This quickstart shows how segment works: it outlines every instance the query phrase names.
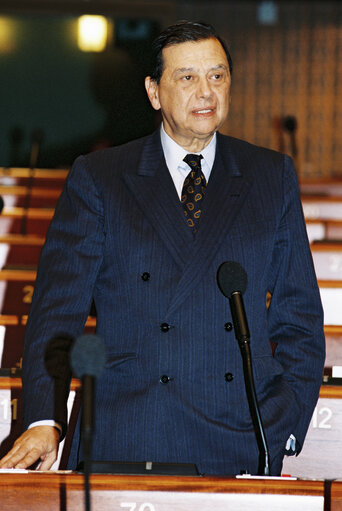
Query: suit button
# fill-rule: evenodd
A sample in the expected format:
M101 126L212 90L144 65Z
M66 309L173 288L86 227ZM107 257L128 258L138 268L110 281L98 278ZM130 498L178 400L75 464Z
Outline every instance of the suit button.
M160 378L160 382L163 384L167 384L170 380L170 378L166 375L162 375Z
M225 375L225 379L227 382L231 382L232 381L234 377L232 373L228 372Z
M224 327L226 331L230 332L233 328L232 323L230 322L226 322L228 323L225 323Z
M170 329L170 325L167 323L162 323L160 326L162 332L168 332Z
M144 272L141 276L141 277L143 281L147 281L150 280L150 276L149 272Z

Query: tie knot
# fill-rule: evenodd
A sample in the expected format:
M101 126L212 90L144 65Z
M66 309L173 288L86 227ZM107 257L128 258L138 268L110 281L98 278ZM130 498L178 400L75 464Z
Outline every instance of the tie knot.
M202 155L192 154L188 154L184 157L183 161L184 161L192 168L201 168L201 160L203 157Z

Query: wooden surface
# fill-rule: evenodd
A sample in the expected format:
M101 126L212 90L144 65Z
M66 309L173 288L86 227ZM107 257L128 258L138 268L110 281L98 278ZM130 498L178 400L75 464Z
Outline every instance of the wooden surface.
M320 294L322 302L324 313L324 320L325 324L330 325L341 325L342 317L341 311L342 295L342 280L319 280L318 282L320 290Z
M342 220L320 219L314 219L306 218L306 225L308 236L310 243L319 240L342 240Z
M306 219L317 219L342 220L342 197L336 196L309 196L302 196L301 198L303 207L304 215Z
M331 511L342 511L342 481L333 481L331 485L331 487L330 492L332 505L331 506Z
M150 476L112 475L92 474L91 479L92 489L95 491L100 489L123 490L168 491L180 492L189 491L216 493L214 492L229 493L265 493L286 494L290 493L300 495L322 495L323 487L323 482L315 480L303 480L283 478L252 478L248 477L242 478L228 477L200 476L196 477L190 476ZM0 483L1 493L7 485L16 484L23 488L52 487L59 487L62 482L66 488L78 490L83 489L83 475L74 473L46 472L42 473L32 471L25 473L0 473Z
M5 207L0 217L0 234L18 233L23 234L33 234L43 236L45 237L52 218L54 213L54 208L34 208L12 207Z
M342 329L341 325L326 325L324 329L325 333L326 345L326 354L325 367L331 367L335 365L342 366Z
M24 197L29 194L31 197L46 198L50 198L54 199L58 198L61 192L61 189L51 188L38 187L28 188L27 186L17 185L0 185L0 195L4 197L5 196L11 196Z
M67 177L68 171L67 169L33 169L17 167L9 167L11 168L4 167L0 167L0 181L4 178L26 178L31 177L35 179L42 179L42 178L55 181L57 179L63 180Z
M342 476L342 461L341 450L342 428L342 386L331 386L327 387L323 386L321 390L319 399L314 411L306 437L302 451L298 457L293 456L284 458L283 469L283 473L298 477L318 478L327 479L335 479Z
M54 208L28 208L28 209L21 207L7 207L5 206L1 214L1 218L17 218L21 219L24 215L31 219L46 220L51 220L53 216L54 212Z
M216 477L131 476L91 475L91 491L92 509L98 511L109 511L123 509L134 511L211 511L236 510L243 511L248 509L259 510L271 509L275 510L323 511L324 485L322 481L274 479L259 480ZM15 511L22 509L26 511L55 511L76 511L84 509L83 498L83 477L77 474L31 473L24 474L0 474L1 511ZM268 502L272 502L272 507L268 507Z
M302 195L313 195L311 194L320 195L333 195L342 196L342 182L341 178L330 178L326 179L322 178L323 179L301 179L299 184Z
M332 281L342 281L342 242L320 242L311 244L311 251L317 277L319 282Z

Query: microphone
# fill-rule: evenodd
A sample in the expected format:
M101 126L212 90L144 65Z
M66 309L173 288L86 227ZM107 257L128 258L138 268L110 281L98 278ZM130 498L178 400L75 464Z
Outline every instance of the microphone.
M69 352L71 347L74 340L72 337L66 334L61 334L57 336L50 339L48 343L45 351L44 358L45 366L49 375L53 378L58 378L64 380L70 378L71 374L69 363Z
M250 338L250 334L243 299L243 295L247 287L247 274L243 267L238 263L233 261L229 261L221 264L218 270L217 275L218 286L223 294L229 299L235 334L239 344L248 342Z
M82 398L83 402L82 421L82 431L84 439L90 441L93 429L93 420L94 416L93 411L94 391L95 381L100 375L104 367L106 358L104 345L102 341L98 336L91 334L86 334L76 339L73 344L70 353L70 359L72 370L77 377L82 380Z
M44 356L45 367L48 373L54 382L54 419L62 428L62 432L61 439L63 439L67 431L67 401L70 389L71 371L69 360L69 351L74 340L70 335L62 333L48 341Z
M36 168L37 166L38 159L40 147L44 137L44 131L41 129L36 129L32 131L31 138L32 143L30 156L29 167L32 170Z
M259 451L259 458L258 475L264 475L268 476L270 474L269 463L269 453L255 389L254 379L252 367L252 359L250 349L250 334L243 299L243 294L246 290L248 281L247 274L243 267L238 263L234 261L228 261L221 264L217 272L217 280L219 288L225 297L229 299L230 306L236 338L239 344L243 362L243 367L246 393Z
M84 478L85 500L85 511L91 511L89 476L91 465L90 459L91 451L91 444L94 421L94 394L95 380L99 377L103 370L106 360L104 344L98 336L91 334L86 334L76 339L71 349L70 356L71 367L76 376L82 380L82 405L81 435L83 443L84 461Z
M290 137L292 154L294 158L296 157L298 152L296 142L295 133L297 129L297 120L295 116L286 116L283 120L283 126L285 130L289 133Z

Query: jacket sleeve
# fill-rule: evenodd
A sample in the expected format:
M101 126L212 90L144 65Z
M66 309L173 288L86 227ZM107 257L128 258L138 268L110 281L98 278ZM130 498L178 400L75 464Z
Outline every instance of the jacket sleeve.
M52 220L40 258L33 299L25 334L23 367L24 427L38 420L53 419L62 424L64 434L66 427L66 403L71 375L66 366L68 362L65 348L69 340L81 335L91 306L94 285L102 260L102 252L104 241L103 203L93 177L87 166L87 157L80 157L75 162L69 174ZM55 365L45 353L49 342L53 338L60 339L62 348L57 350L54 343L56 366L60 366L59 377L52 378L46 370Z
M268 314L268 323L270 338L276 345L274 356L284 368L284 376L293 390L302 410L300 420L292 433L297 439L297 453L300 451L317 401L321 384L325 357L325 344L323 324L323 314L319 291L307 235L296 174L291 159L285 155L283 178L283 203L281 219L278 228L273 250L269 290L272 296Z

